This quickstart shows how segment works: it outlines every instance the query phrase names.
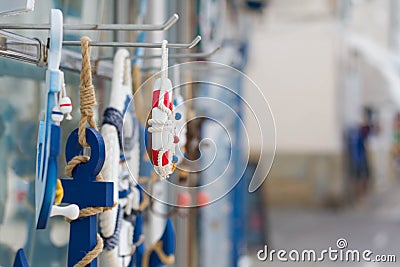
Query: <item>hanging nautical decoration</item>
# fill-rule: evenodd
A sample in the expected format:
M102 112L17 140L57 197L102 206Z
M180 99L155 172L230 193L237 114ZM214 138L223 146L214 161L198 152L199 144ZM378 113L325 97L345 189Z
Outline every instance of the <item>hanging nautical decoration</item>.
M167 42L165 39L162 43L162 59L161 78L159 78L155 81L153 89L152 110L152 118L147 121L149 126L148 130L152 135L152 158L155 171L161 179L165 179L174 171L177 160L174 156L175 149L174 136L174 131L175 129L173 115L173 107L172 84L168 77L168 53Z

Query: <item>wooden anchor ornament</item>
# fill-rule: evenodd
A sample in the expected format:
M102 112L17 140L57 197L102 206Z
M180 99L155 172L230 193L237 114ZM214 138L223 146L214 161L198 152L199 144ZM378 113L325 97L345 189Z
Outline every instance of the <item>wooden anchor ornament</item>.
M81 117L79 127L70 134L66 146L66 158L67 162L66 171L67 175L74 178L61 180L64 191L63 203L75 204L79 206L80 210L79 218L70 222L70 239L68 257L68 267L97 266L97 257L101 252L103 248L103 240L97 233L97 214L101 213L106 209L114 207L113 183L109 182L105 182L100 173L104 163L105 157L105 147L103 138L98 131L96 123L93 117L94 113L93 108L96 104L94 90L91 73L89 38L85 37L81 38L82 52L82 65L80 91L80 103ZM85 155L85 152L90 149L90 157Z
M102 207L113 207L113 184L109 182L103 182L96 179L103 165L105 156L105 149L103 139L99 132L92 128L86 128L86 140L90 147L90 159L78 164L72 171L73 179L61 179L64 191L63 203L76 204L80 207L80 217L70 223L70 237L68 259L68 266L75 266L84 259L91 260L91 262L85 261L85 264L80 266L97 266L97 260L93 256L97 256L102 250L103 246L103 242L97 233L97 214L102 211ZM79 143L78 128L71 133L67 142L65 155L68 162L74 161L74 157L78 162L77 157L82 157L83 146Z

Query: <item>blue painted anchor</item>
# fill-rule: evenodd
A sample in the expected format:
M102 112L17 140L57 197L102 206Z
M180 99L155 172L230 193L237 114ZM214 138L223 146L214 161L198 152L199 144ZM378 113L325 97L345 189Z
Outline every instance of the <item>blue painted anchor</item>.
M88 162L79 164L72 172L74 179L65 178L61 179L64 191L63 203L76 204L82 209L89 207L113 207L113 183L96 181L96 177L101 170L105 159L105 147L103 138L100 133L92 128L86 128L86 139L90 147L90 158ZM70 238L68 256L68 266L71 267L77 263L90 251L97 245L97 216L93 215L87 217L81 218L71 222L70 227ZM68 163L74 157L83 153L83 147L79 144L78 137L78 129L76 129L70 135L67 141L65 155ZM93 267L97 266L97 258L87 266Z

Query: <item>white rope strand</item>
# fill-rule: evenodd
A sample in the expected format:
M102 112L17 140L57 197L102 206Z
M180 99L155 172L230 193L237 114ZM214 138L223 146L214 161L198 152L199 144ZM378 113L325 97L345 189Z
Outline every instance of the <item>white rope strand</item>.
M161 61L162 59L161 74L161 85L163 86L168 78L168 50L167 46L168 42L167 40L163 40L162 43L162 54Z

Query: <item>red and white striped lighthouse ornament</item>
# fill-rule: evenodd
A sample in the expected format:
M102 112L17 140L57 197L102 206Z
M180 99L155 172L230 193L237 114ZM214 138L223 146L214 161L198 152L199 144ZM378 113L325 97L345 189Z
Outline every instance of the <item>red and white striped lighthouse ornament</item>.
M152 135L152 158L155 171L159 175L161 179L165 179L174 171L172 158L175 150L174 135L173 103L172 84L168 77L167 69L168 67L168 57L167 42L165 39L162 44L162 64L161 77L155 81L153 89L152 108L152 118L148 120L149 127L148 130Z

